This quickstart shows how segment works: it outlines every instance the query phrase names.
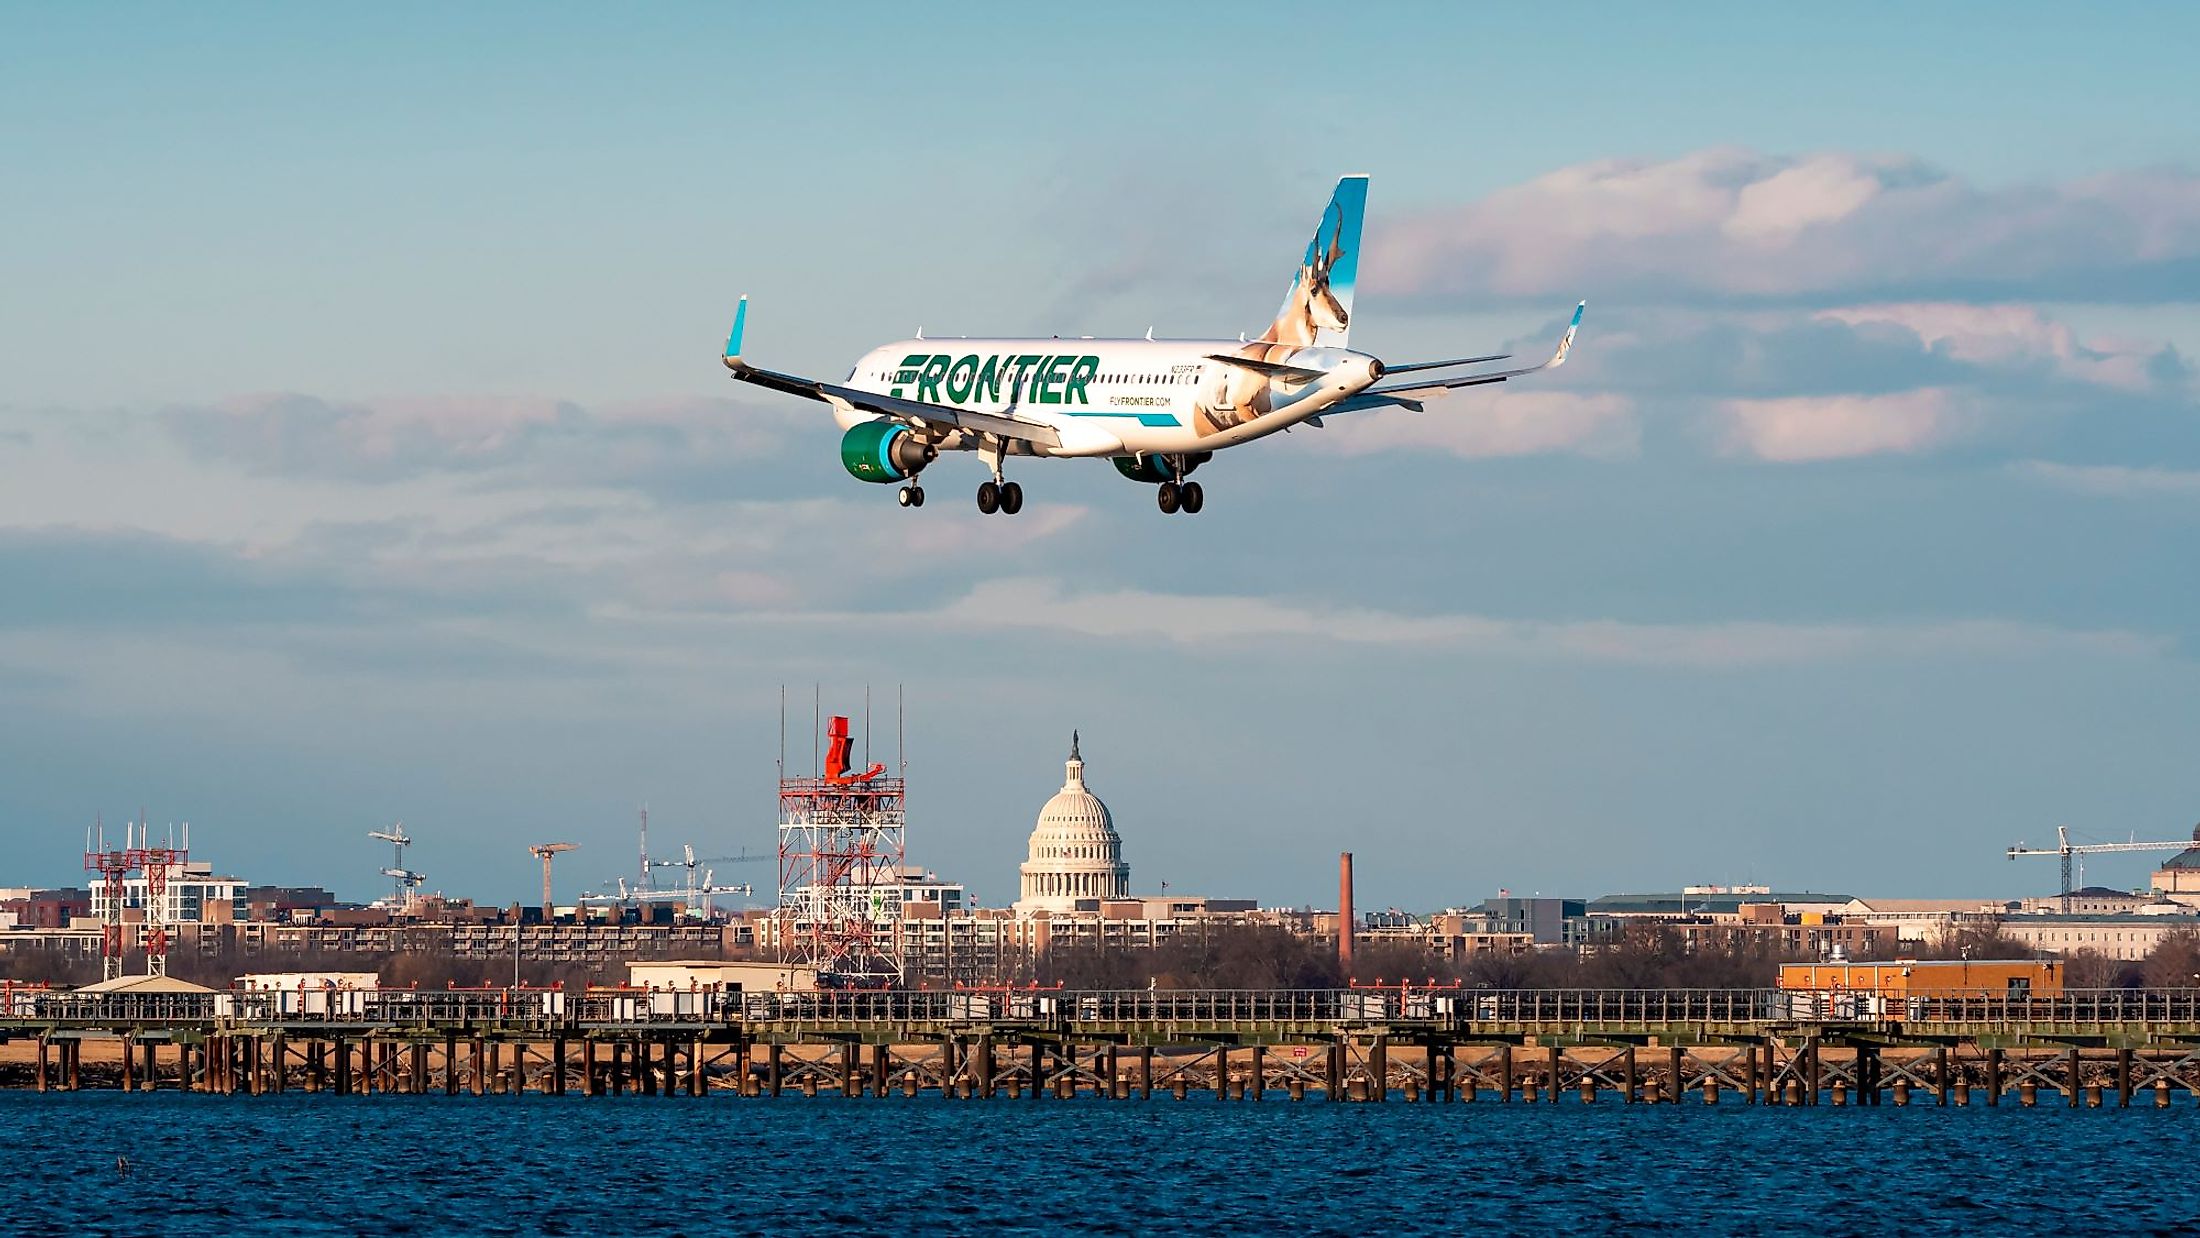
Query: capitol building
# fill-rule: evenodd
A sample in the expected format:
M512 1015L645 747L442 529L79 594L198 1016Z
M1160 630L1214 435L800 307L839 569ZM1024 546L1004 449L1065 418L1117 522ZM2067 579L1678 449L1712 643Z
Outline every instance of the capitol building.
M1099 900L1119 900L1129 897L1129 871L1108 807L1086 787L1078 740L1074 733L1063 787L1043 806L1029 841L1027 861L1020 866L1021 895L1012 909L1020 917L1038 912L1065 913L1095 909Z

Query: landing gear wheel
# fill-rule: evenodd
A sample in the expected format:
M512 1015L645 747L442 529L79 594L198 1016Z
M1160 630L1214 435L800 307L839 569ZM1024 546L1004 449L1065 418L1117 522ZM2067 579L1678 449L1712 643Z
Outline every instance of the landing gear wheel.
M1003 514L1014 515L1020 512L1023 504L1023 492L1019 482L1010 481L1003 484L1000 491L1000 509Z
M1179 510L1181 500L1180 489L1177 483L1170 481L1163 481L1157 489L1157 502L1161 511L1166 514L1174 514Z
M924 492L920 485L911 484L902 488L897 495L899 504L904 507L922 507L924 500Z
M981 513L990 515L999 510L1001 505L1001 488L991 480L981 483L977 490L976 497L977 505Z
M1188 514L1197 514L1203 509L1203 490L1199 482L1186 482L1180 488L1181 511Z

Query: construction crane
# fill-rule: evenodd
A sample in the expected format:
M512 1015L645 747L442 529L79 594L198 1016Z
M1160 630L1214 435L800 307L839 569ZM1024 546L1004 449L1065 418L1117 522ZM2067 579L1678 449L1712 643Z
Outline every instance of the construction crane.
M2066 826L2057 826L2058 845L2052 848L2029 848L2022 842L2007 850L2008 857L2013 860L2021 856L2058 856L2060 860L2061 912L2069 915L2073 888L2073 869L2074 857L2085 854L2179 850L2200 846L2200 826L2195 827L2192 838L2178 841L2133 841L2102 843L2072 844Z
M394 882L392 901L393 909L403 909L425 880L424 874L410 870L405 865L405 849L415 841L405 832L404 823L400 820L387 830L369 832L368 837L373 840L387 842L393 845L394 857L392 866L381 868L380 875L392 878Z
M683 844L681 860L652 860L651 866L657 868L679 868L685 871L684 889L666 892L676 897L684 896L691 908L700 907L706 920L711 914L710 898L714 894L750 894L747 886L715 886L714 870L704 866L719 863L753 863L776 862L776 855L760 855L744 851L737 856L698 859L691 844Z
M712 914L710 900L716 896L752 896L754 892L752 885L712 885L712 874L706 869L700 883L681 890L652 890L630 889L624 876L615 880L616 893L589 893L579 896L577 902L582 905L641 905L652 902L684 902L692 915L699 913L707 920Z
M743 851L735 856L699 858L695 856L692 844L683 844L682 858L649 860L650 868L678 868L686 870L692 876L701 866L720 864L774 863L778 857L774 854L760 854Z
M533 845L528 848L529 853L542 860L542 906L545 923L551 919L553 910L552 883L552 869L554 857L558 854L578 849L578 844L567 842L552 842Z

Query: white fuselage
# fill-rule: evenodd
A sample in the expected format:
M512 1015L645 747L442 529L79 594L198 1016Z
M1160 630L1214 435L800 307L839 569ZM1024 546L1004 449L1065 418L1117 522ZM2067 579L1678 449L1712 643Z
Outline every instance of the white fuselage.
M1373 357L1339 348L1291 347L1241 341L919 338L890 343L863 355L847 378L847 387L928 403L1046 423L1059 432L1060 447L1016 444L1017 453L1070 457L1173 455L1218 450L1289 428L1371 385L1382 373ZM1256 370L1211 359L1216 355L1240 356L1322 372L1318 379L1271 379ZM879 418L861 410L840 406L835 417L844 429ZM949 431L936 444L944 451L979 447L962 431Z

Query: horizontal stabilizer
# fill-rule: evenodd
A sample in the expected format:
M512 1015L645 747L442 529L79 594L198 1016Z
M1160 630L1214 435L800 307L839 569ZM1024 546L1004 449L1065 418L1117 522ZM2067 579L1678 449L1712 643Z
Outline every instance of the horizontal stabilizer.
M1271 378L1292 382L1308 382L1320 380L1326 376L1324 371L1226 354L1210 354L1207 359L1249 370Z
M1510 359L1511 354L1493 354L1482 356L1423 362L1399 364L1385 364L1385 373L1392 374L1422 371Z

